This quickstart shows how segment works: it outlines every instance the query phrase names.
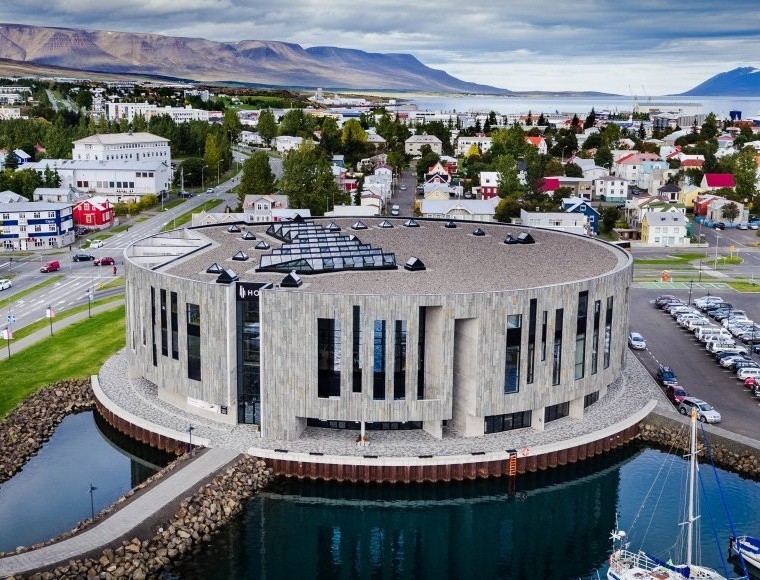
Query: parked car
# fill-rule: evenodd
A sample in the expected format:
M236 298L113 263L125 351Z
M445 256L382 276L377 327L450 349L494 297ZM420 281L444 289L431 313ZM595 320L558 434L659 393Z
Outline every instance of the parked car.
M665 386L677 383L677 377L675 372L670 367L666 366L660 365L657 372L656 378L659 382Z
M724 222L716 222L713 227L715 228L713 229L724 230L726 226Z
M40 272L46 273L60 270L60 264L58 260L54 260L46 263L40 268Z
M400 208L399 206L394 204L391 208L391 215L394 216L399 216L400 212Z
M759 385L760 383L757 378L751 377L749 377L744 380L744 387L748 389L753 389Z
M697 417L701 422L716 423L721 421L721 416L711 405L700 399L688 396L683 398L679 406L679 412L684 415L689 415L693 409L697 409Z
M688 396L688 393L680 385L676 384L672 384L667 387L666 391L666 395L671 402L677 406L682 402L684 398Z
M744 359L737 360L729 367L733 370L737 371L744 368L748 368L755 367L760 368L760 363L751 359L746 359L742 358Z
M212 193L214 192L214 188L212 186L211 188L207 188L206 193Z
M107 256L105 256L94 260L94 266L114 265L115 261L113 257Z
M642 335L636 332L630 332L628 338L628 344L630 348L638 350L642 350L646 349L646 342Z
M731 355L719 358L718 361L721 366L727 368L731 368L735 362L736 363L742 360L753 362L751 359L747 359L744 355L734 354L736 355Z
M658 296L655 300L655 306L658 308L662 308L666 303L671 302L676 300L676 297L673 295L666 294Z
M97 239L95 240L91 240L89 247L92 248L96 249L98 248L102 248L104 244L102 240Z
M11 280L7 279L0 279L0 291L8 289L12 288L12 284Z
M714 302L710 303L706 306L704 310L709 313L713 311L726 308L728 309L733 308L732 304L728 303L724 301Z
M755 379L760 378L760 367L747 367L739 369L736 373L736 377L740 380L743 381L750 377L755 378Z
M91 261L95 259L93 255L81 253L77 253L72 256L72 261L76 262L85 261Z

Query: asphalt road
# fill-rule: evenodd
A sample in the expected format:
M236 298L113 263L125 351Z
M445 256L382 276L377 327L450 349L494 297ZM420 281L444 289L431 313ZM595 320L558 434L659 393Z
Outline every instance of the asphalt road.
M630 329L641 333L647 341L647 351L633 351L650 373L655 376L659 364L672 367L678 377L679 382L690 395L698 397L713 405L722 415L721 428L760 440L760 404L735 376L733 372L722 368L693 335L680 327L670 315L654 307L652 301L660 294L667 293L688 300L688 291L674 291L648 290L633 288L631 292ZM755 320L760 319L760 302L755 295L744 295L734 292L728 292L720 295L735 306L746 310L749 317ZM694 292L692 299L698 298L703 294ZM752 355L758 361L758 355Z

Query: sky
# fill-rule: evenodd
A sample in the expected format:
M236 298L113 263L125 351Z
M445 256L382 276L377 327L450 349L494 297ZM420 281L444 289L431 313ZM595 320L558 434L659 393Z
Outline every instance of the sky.
M299 44L304 47L333 46L382 53L409 53L429 67L444 70L459 79L517 91L596 91L648 97L685 92L714 75L741 66L760 66L760 5L757 0L459 0L410 2L406 0L267 0L25 0L21 2L4 1L0 7L0 22L60 27L111 30L206 38L214 41L273 40Z

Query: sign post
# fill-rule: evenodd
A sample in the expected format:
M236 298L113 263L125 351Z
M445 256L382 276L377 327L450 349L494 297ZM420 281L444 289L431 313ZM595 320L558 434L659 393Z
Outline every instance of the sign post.
M51 337L53 334L53 319L55 315L55 311L53 310L51 305L50 304L46 310L46 317L48 317L50 321L50 331Z

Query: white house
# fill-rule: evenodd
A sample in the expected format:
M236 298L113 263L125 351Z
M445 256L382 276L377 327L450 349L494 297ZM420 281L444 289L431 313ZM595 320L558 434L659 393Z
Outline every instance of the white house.
M119 161L127 160L140 161L158 161L165 162L167 166L171 166L171 154L170 143L168 139L145 132L125 133L95 134L73 142L72 160ZM168 189L167 186L160 189Z
M420 202L420 210L423 217L428 218L440 218L453 220L474 221L480 221L487 222L494 221L495 208L500 200L499 198L484 200L431 200L425 199Z
M606 175L597 178L593 180L593 199L598 200L603 200L607 202L623 203L627 200L628 194L628 188L629 184L627 180L618 177Z
M575 234L586 235L589 231L588 217L581 213L551 212L528 212L521 208L520 219L513 222L522 225L562 231Z
M335 205L332 210L324 213L324 217L333 217L337 218L344 217L372 217L380 214L377 206L373 205L362 205L358 206L352 205Z
M302 137L284 135L282 136L278 136L274 138L274 146L277 151L284 154L297 149L300 147L304 140Z
M0 204L4 204L20 202L25 202L29 200L25 197L10 190L6 190L1 192L0 193Z
M103 103L103 108L105 116L110 120L126 120L131 123L137 117L142 117L147 121L154 117L166 115L173 119L175 123L183 123L191 121L209 121L209 111L201 109L194 109L190 104L183 107L174 107L168 106L160 107L156 104L142 103L114 102L107 101Z
M274 211L280 209L287 209L289 206L287 195L271 194L273 195L246 195L243 204L243 211L245 215L245 220L249 222L265 222L274 221L273 216Z
M690 240L687 234L687 218L680 212L648 212L643 215L641 226L641 242L646 245L663 247L684 246L690 246Z
M430 146L432 152L441 155L443 151L442 146L442 141L436 136L425 133L419 135L413 135L405 141L405 153L414 156L419 156L421 153L421 148L426 145Z
M77 203L83 196L76 189L69 187L49 188L39 187L33 191L33 201L43 201L57 203Z
M25 201L0 205L0 234L4 250L25 250L61 247L71 244L75 241L73 213L73 205L68 203L30 202Z
M249 146L264 146L265 144L263 139L257 132L247 131L243 130L240 134L238 139L241 144Z
M464 136L460 135L457 139L456 144L456 155L463 156L467 154L474 145L481 155L482 154L487 153L490 149L492 145L492 138L489 136L480 135L474 136Z

